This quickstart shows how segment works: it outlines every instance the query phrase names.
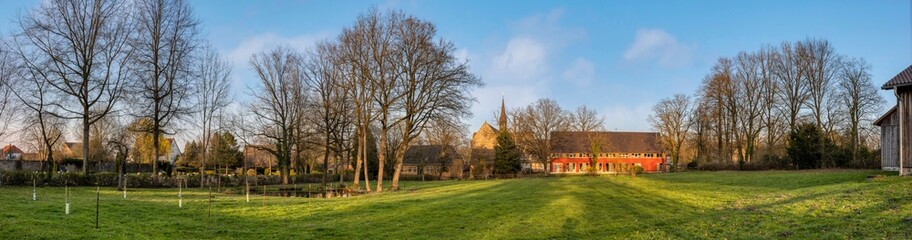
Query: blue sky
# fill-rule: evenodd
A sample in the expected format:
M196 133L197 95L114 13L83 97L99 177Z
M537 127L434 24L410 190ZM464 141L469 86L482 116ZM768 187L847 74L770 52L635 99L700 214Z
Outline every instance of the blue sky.
M606 127L611 130L646 131L650 129L647 119L653 104L676 93L693 94L712 65L719 57L736 55L739 51L753 51L764 45L813 38L829 39L839 54L865 58L872 67L871 71L874 81L878 86L912 63L909 1L487 1L192 1L209 41L234 63L234 89L243 101L248 85L256 84L247 61L250 54L283 44L305 49L315 42L336 36L342 28L351 25L358 15L373 6L383 9L397 9L435 23L440 37L453 42L459 49L459 56L469 61L473 71L480 76L487 86L473 91L479 102L473 106L474 117L466 121L474 132L485 120L491 121L503 94L508 108L523 106L543 97L555 99L565 108L572 109L585 103L606 117ZM35 1L2 1L0 5L0 31L7 34L14 29L17 14L35 5ZM890 105L895 104L891 92L880 91Z

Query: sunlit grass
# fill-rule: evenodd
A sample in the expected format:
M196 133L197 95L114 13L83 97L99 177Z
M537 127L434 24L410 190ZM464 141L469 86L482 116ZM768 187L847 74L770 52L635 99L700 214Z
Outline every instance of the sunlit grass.
M321 199L251 196L249 204L241 194L214 194L210 218L207 189L184 189L183 208L178 208L178 189L129 189L125 200L115 188L100 188L100 229L95 229L95 187L71 188L71 215L64 215L64 188L38 188L38 201L31 201L32 188L0 188L0 237L13 239L28 238L59 239L84 238L237 238L260 239L288 238L403 239L444 238L448 239L557 238L785 238L912 238L912 178L891 176L868 181L865 176L886 173L874 171L827 170L823 171L706 172L640 175L636 179L628 176L562 177L475 181L404 182L402 191L345 198Z

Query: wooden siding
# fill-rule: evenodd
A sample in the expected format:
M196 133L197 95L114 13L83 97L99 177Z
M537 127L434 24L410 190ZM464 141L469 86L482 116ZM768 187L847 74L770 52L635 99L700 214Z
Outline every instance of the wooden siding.
M885 117L881 123L881 144L882 152L881 160L882 169L888 171L899 171L899 166L898 157L899 151L898 147L899 141L898 135L899 131L898 122L898 114L893 113Z
M900 152L900 175L912 175L912 120L912 95L912 87L901 87L895 90L899 97L899 107L897 112L900 117L900 146L899 144Z

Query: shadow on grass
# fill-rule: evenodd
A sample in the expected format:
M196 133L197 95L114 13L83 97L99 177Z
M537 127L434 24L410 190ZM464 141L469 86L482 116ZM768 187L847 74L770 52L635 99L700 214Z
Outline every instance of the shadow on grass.
M686 184L701 185L697 188L702 188L707 185L730 187L730 188L718 188L719 191L728 191L732 188L750 188L761 190L792 190L851 182L864 181L866 176L873 174L884 174L885 172L870 170L845 170L836 169L832 170L807 170L773 171L733 171L711 172L687 172L652 175L647 175L648 178L675 184Z
M877 238L901 236L904 217L912 217L912 193L901 189L912 189L912 181L890 178L883 182L861 183L856 179L866 173L849 171L823 174L819 176L789 172L770 172L766 174L742 175L727 173L696 173L653 175L631 178L625 176L548 178L422 183L404 182L402 191L338 199L313 199L253 196L248 204L242 195L217 195L213 202L212 217L208 218L208 193L195 190L185 192L184 208L177 208L176 190L168 189L143 190L128 193L128 200L121 206L120 192L102 189L102 230L94 230L94 188L76 188L73 194L74 214L62 216L63 189L44 189L37 202L30 202L30 188L0 188L0 209L4 209L0 225L0 236L21 236L28 238L274 238L416 239L437 238L455 239L554 238L644 238L661 239L790 237L807 238L848 236L862 238ZM778 182L782 186L770 185L781 179L792 175L794 182ZM814 181L804 178L826 178ZM815 229L829 230L822 233Z

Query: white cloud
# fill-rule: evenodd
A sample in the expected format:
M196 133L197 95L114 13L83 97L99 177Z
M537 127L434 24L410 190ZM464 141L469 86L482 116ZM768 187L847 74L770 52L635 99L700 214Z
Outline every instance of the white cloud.
M499 111L501 96L505 96L507 108L511 108L530 104L538 99L551 97L552 84L559 84L553 80L568 76L577 80L591 81L593 73L593 65L586 60L573 62L573 66L559 63L554 60L564 58L564 49L586 39L586 30L581 27L562 25L560 21L565 11L561 9L556 9L546 13L536 14L518 20L510 24L511 33L503 44L488 52L462 54L462 50L456 53L456 57L467 56L473 60L473 66L481 66L478 72L487 86L472 92L479 102L472 107L474 115L470 121L473 132L485 120L491 121L493 111ZM566 66L572 69L559 69Z
M541 77L549 69L546 63L547 51L544 45L534 39L523 37L516 37L509 41L504 52L494 58L492 68L494 74L502 80L515 81L532 80L537 77Z
M584 58L580 57L575 60L570 66L569 68L564 71L562 76L565 80L570 81L575 83L579 86L589 86L593 80L595 76L595 67L591 62Z
M690 64L691 60L691 47L678 42L675 37L661 29L638 29L633 42L624 54L624 59L628 61L646 61L657 60L660 65L666 67L681 67Z

